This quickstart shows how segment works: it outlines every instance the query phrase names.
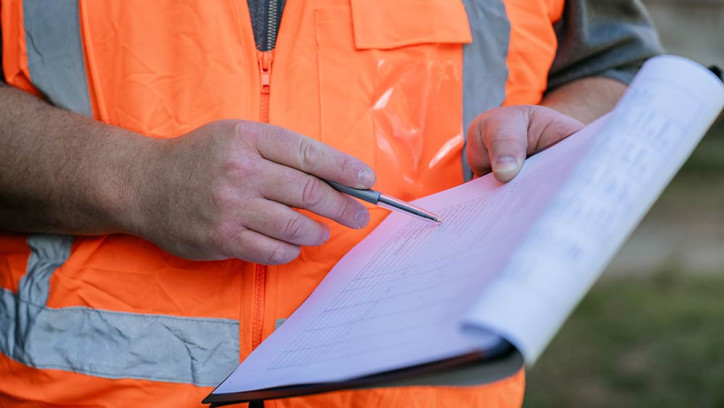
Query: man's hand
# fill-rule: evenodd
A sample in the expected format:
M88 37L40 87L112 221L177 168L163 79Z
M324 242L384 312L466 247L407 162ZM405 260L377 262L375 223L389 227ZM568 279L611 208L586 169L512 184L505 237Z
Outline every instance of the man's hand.
M155 141L146 148L136 176L136 193L129 225L134 233L150 240L171 253L188 258L209 260L235 258L266 264L288 263L299 255L301 246L324 244L329 238L329 227L291 208L305 209L352 228L363 228L369 220L368 210L356 200L332 189L323 179L328 179L356 188L370 188L374 183L374 172L361 161L314 140L279 127L251 122L230 120L210 123L177 139Z
M146 238L173 254L187 258L208 260L234 258L269 264L286 263L298 256L302 245L320 245L328 239L329 227L292 208L305 209L353 228L365 227L369 219L368 211L356 200L334 190L321 179L329 179L355 188L370 188L374 183L374 172L362 162L311 139L278 127L250 122L228 120L210 123L176 139L153 139L51 106L38 98L7 86L0 86L0 196L0 230L23 232L46 232L83 235L126 233Z
M525 158L549 147L574 133L611 109L626 89L625 85L615 80L603 77L590 77L574 81L549 92L542 101L540 106L526 105L498 108L487 111L477 117L471 124L468 130L467 160L476 175L482 175L492 171L497 179L502 182L510 181L521 169Z
M579 130L584 126L581 122L549 108L541 106L522 105L492 109L478 116L472 123L468 131L467 159L475 175L482 175L492 171L497 179L502 182L507 182L517 175L527 157L549 147Z

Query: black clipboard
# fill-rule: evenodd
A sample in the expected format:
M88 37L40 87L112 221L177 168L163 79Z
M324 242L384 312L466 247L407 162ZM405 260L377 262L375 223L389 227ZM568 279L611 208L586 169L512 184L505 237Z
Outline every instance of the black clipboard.
M304 384L225 394L210 394L201 403L211 404L211 408L240 403L301 396L341 390L431 385L446 386L472 386L494 382L511 376L524 367L524 361L521 353L506 341L496 350L487 353L481 352L474 352L442 360L356 378L350 380L337 382Z

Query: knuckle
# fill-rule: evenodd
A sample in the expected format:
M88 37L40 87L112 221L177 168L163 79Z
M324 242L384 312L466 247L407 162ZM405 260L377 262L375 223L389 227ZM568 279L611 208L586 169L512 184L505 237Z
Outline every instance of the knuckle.
M304 233L304 224L299 216L291 217L286 223L283 230L282 237L285 241L292 242L297 242L303 237Z
M228 121L233 125L233 133L236 137L242 141L256 141L262 129L255 122L251 122L240 120L232 120Z
M274 245L270 250L266 258L266 263L273 265L283 263L286 257L285 253L284 248L279 245Z
M244 121L235 121L230 123L232 124L233 135L238 138L243 139L247 138L250 133L252 133ZM221 121L220 121L217 123L226 123Z
M345 216L345 215L350 213L351 212L351 208L350 208L353 204L354 202L350 199L344 199L346 200L342 200L341 205L337 205L337 211L335 219L335 221L342 220Z
M355 164L349 156L343 155L341 159L339 159L335 166L339 169L339 174L351 176L353 181L357 181L359 170Z
M241 232L241 230L237 229L230 223L221 222L212 226L208 232L207 240L210 244L222 246L227 243L236 238Z
M511 129L511 130L491 132L490 137L486 140L486 144L490 150L512 149L523 148L527 145L527 134L524 129Z
M235 199L236 193L234 188L227 184L218 182L213 184L210 188L209 198L211 207L216 213L217 219L224 219L227 214L234 209L237 203Z
M251 155L245 154L230 155L223 168L223 175L231 178L235 180L247 180L257 175L264 174L263 161Z
M482 122L481 116L477 116L471 123L468 128L466 133L469 141L477 140L477 137L483 134L481 120Z
M301 203L304 208L311 208L317 206L321 202L323 191L322 187L321 180L315 177L309 177L306 182L303 189L302 194L302 203Z
M208 242L219 249L224 258L234 258L239 257L239 254L244 252L247 246L247 242L246 238L247 230L246 228L238 228L228 222L211 233Z
M323 158L324 153L320 144L316 143L311 139L303 138L300 143L299 148L299 159L303 169L312 169L316 168Z
M231 130L228 135L233 139L233 143L239 146L247 147L256 145L258 132L256 128L252 125L247 122L243 121L233 121L231 124Z
M272 247L267 255L266 260L267 264L272 265L276 265L286 263L292 260L296 257L299 252L299 248L295 251L291 251L285 246L280 244Z

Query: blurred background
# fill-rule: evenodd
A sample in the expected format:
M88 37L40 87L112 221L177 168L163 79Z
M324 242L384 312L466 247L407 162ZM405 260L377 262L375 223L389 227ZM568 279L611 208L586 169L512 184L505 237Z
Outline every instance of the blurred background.
M528 373L525 407L724 407L724 120L720 117L688 161L602 276L551 343L538 362ZM708 66L714 64L724 68L724 0L644 0L668 53L684 56Z

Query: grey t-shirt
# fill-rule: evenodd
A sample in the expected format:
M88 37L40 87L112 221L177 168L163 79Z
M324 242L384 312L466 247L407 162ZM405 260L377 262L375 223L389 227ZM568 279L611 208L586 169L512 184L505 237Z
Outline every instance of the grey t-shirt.
M615 79L628 84L632 79L645 60L663 52L657 33L644 7L639 0L566 0L563 18L554 25L558 40L558 50L549 74L548 88L552 89L571 81L590 76L603 76Z

